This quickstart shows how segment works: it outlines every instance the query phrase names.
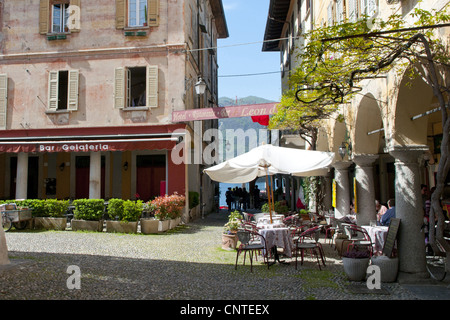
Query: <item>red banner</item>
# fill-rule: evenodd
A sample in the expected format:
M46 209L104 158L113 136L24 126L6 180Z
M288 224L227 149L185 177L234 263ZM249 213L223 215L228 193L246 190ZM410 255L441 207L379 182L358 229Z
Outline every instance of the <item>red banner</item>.
M249 105L233 106L210 108L193 109L182 111L172 111L172 122L179 122L216 119L220 119L227 118L261 116L268 115L276 113L276 107L277 103L267 103L263 104L257 104Z

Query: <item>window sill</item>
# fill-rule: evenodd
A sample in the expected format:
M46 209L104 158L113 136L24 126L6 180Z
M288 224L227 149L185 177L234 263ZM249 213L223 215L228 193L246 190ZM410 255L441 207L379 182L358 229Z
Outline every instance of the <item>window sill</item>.
M48 33L47 36L47 40L51 41L54 40L66 40L68 35L70 35L70 33Z
M66 109L63 109L59 110L47 110L46 109L45 114L68 114L72 112L72 111Z
M132 31L147 30L151 28L148 26L135 26L131 27L124 27L124 31Z
M140 107L128 107L122 108L122 111L128 112L131 111L148 111L149 109L149 107L142 106Z

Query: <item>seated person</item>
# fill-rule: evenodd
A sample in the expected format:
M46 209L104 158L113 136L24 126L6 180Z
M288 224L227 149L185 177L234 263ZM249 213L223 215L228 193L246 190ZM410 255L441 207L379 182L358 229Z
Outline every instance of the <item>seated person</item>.
M389 225L391 218L395 218L396 217L395 210L395 201L394 199L390 199L387 204L388 204L389 209L381 216L380 221L380 225L385 226L389 226Z

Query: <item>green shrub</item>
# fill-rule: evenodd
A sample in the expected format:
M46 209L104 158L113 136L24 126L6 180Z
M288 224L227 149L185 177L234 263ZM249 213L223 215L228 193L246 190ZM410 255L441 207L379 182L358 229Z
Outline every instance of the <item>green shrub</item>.
M108 201L108 215L111 219L115 220L116 218L120 220L122 219L124 209L123 204L124 200L123 199L113 198Z
M285 213L289 211L289 208L285 205L281 205L281 202L277 201L274 203L274 207L273 210L277 213L281 214ZM269 212L269 208L268 203L265 203L261 208L262 211L267 213Z
M101 220L103 215L104 209L104 199L78 199L73 201L74 209L74 219L85 220L91 220L95 221Z
M69 201L67 200L48 199L44 201L44 205L45 211L50 217L64 217L64 216L68 209L69 205Z
M143 201L141 200L131 201L133 200L125 200L127 201L123 201L123 215L121 219L119 220L124 221L138 221L143 211Z

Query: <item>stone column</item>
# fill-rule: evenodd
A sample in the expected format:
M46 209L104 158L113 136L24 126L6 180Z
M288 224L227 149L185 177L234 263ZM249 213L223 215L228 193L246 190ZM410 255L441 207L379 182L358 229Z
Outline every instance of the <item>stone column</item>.
M335 217L340 218L345 216L349 214L350 210L350 194L348 172L348 167L353 163L349 161L345 161L341 162L337 162L332 165L335 169L336 193L336 200Z
M324 192L324 196L323 200L324 210L327 211L332 210L332 178L330 173L329 173L325 176L324 177L324 186L323 188Z
M425 246L424 233L420 231L423 223L423 214L422 201L420 189L420 174L418 158L429 148L425 146L399 146L394 148L389 152L395 159L395 202L396 218L401 219L397 241L398 248L399 268L399 282L403 279L415 279L428 277L425 260Z
M22 153L18 153L17 162L16 186L16 191L15 198L18 199L27 199L28 176L28 153L26 153L20 152Z
M90 162L89 185L89 198L92 199L100 199L101 197L101 153L92 151L90 153Z
M356 217L358 225L369 225L371 220L376 220L375 195L373 169L373 164L379 156L377 155L355 155L352 160L356 165L355 169L356 187L356 192L357 212Z

